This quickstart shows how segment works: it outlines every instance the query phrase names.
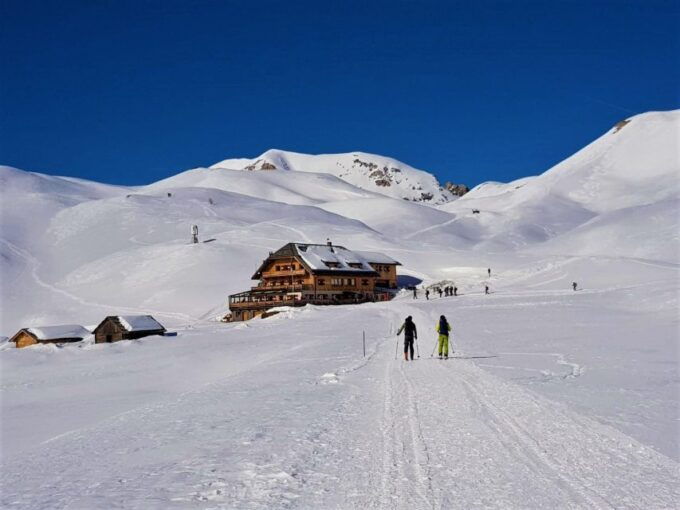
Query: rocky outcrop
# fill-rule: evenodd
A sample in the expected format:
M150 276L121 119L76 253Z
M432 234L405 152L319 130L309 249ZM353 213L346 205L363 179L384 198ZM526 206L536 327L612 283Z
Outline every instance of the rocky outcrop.
M629 123L630 123L630 120L628 119L620 121L613 127L615 128L614 133L616 133L618 132Z
M277 170L277 167L272 163L262 159L258 159L253 163L244 167L243 170L251 171L258 170Z
M470 191L469 187L463 184L455 184L450 182L446 182L444 188L445 189L450 192L454 195L458 196L462 196Z

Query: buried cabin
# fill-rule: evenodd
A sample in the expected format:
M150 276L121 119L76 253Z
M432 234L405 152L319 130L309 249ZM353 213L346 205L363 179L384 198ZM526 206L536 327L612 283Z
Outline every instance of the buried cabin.
M335 305L387 300L392 298L397 289L397 275L396 268L400 263L388 256L377 252L355 251L329 243L322 244L289 243L271 254L261 264L251 278L260 282L248 291L229 296L230 315L225 318L229 321L241 321L265 314L267 310L281 306L303 306L307 304Z
M167 330L150 315L128 315L124 316L108 316L94 329L95 343L109 343L124 340L131 340L153 335L163 335Z
M81 341L92 333L80 325L74 325L63 325L23 328L10 339L11 342L15 342L17 348L21 348L37 344L58 344L76 342Z

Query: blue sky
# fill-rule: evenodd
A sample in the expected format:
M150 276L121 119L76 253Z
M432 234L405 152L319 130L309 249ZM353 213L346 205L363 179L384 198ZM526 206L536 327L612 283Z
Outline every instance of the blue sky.
M473 185L486 180L506 181L544 171L603 133L614 123L635 113L680 107L680 3L673 1L414 1L272 2L103 0L61 1L4 0L0 5L0 162L28 170L123 184L144 184L192 167L208 165L228 157L254 157L270 147L309 153L364 151L391 156L448 180Z

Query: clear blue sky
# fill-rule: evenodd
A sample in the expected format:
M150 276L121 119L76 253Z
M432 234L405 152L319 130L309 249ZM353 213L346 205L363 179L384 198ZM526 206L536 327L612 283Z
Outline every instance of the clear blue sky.
M412 1L323 1L113 0L61 1L3 0L0 4L0 162L28 170L124 184L144 184L189 168L210 164L228 157L254 157L270 147L309 153L364 151L391 156L448 180L473 185L486 180L508 180L542 172L588 143L624 117L645 111L674 109L680 106L680 1Z

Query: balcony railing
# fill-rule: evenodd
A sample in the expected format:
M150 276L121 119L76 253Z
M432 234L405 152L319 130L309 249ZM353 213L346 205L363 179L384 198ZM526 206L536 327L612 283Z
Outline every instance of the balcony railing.
M295 275L303 276L307 273L305 269L291 269L287 270L280 270L278 271L274 270L261 273L265 277L290 276L297 276Z
M389 300L392 296L388 293L379 293L368 296L356 296L326 295L328 299L322 299L322 295L308 298L298 295L277 293L249 292L242 293L229 296L229 308L233 310L242 309L256 310L265 309L281 306L303 306L307 304L326 305L356 304L369 302Z
M261 283L256 286L251 288L251 289L255 291L270 290L285 290L289 292L311 291L315 290L313 285L297 284L289 284L291 283L276 285L264 285Z

